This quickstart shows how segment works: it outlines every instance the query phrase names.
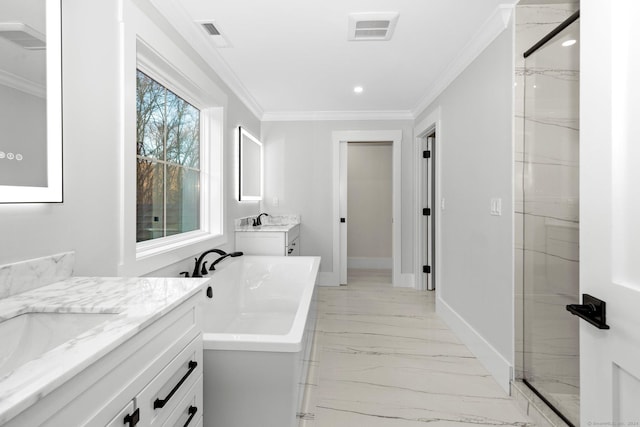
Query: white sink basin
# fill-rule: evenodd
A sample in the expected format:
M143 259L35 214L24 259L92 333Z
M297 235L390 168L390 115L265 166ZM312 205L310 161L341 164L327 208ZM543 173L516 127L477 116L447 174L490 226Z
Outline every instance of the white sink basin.
M84 332L117 315L116 313L105 314L83 313L56 313L32 312L16 316L0 323L0 337L2 337L2 346L0 346L0 377L26 363L40 356L50 350L76 337Z

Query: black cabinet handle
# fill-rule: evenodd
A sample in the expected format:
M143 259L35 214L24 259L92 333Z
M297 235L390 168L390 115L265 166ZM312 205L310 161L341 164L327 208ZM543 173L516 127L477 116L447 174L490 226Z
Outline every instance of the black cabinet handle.
M585 320L600 329L607 329L611 328L606 323L606 303L603 301L588 294L583 294L583 304L570 304L566 306L567 311Z
M163 408L186 380L189 376L195 369L197 366L197 361L189 361L188 367L190 367L186 373L181 379L174 387L166 397L165 399L157 398L154 402L154 409L159 409Z
M188 409L189 418L187 420L184 425L184 427L187 427L190 423L196 414L198 409L194 406L190 406Z
M140 419L140 412L138 407L132 414L125 415L124 420L124 424L127 425L128 423L128 427L133 427L137 425Z

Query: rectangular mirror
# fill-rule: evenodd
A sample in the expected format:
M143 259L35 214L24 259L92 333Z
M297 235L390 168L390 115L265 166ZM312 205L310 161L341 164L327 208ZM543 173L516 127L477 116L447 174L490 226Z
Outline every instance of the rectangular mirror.
M262 181L263 157L262 143L240 126L239 129L239 167L239 194L238 201L253 201L262 200L262 193L263 185Z
M0 203L62 202L62 92L61 35L61 0L1 0L0 5Z

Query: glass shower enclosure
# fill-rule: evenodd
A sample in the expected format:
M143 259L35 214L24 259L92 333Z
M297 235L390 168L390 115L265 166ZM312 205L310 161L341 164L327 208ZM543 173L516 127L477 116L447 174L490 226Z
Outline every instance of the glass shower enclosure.
M522 145L516 154L522 164L517 176L521 181L520 231L521 259L516 262L516 274L522 274L518 280L522 285L518 306L522 314L520 350L522 380L550 405L570 424L579 425L579 334L578 319L565 310L567 304L579 303L579 24L579 12L577 12L525 53L523 73L523 81Z

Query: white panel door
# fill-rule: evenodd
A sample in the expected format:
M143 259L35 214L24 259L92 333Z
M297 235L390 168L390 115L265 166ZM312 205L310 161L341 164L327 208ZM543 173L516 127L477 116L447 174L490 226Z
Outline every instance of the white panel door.
M640 426L640 72L640 28L637 24L640 8L639 0L581 0L581 170L580 174L581 226L580 280L582 293L590 294L606 302L606 321L611 329L601 330L582 320L580 330L581 426Z

